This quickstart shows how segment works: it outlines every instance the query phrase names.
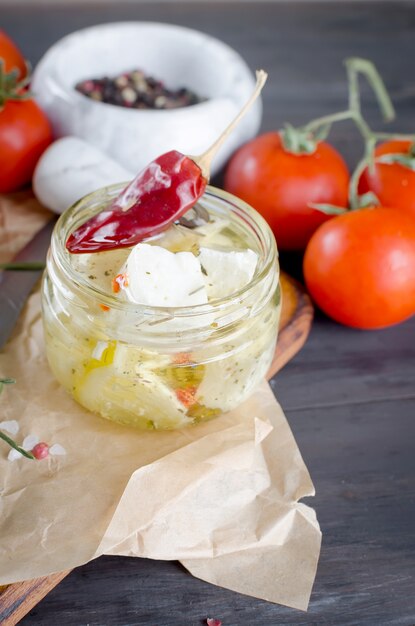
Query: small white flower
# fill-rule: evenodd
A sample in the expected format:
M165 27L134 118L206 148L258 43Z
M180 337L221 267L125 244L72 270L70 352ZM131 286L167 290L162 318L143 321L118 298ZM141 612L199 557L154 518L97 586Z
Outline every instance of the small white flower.
M61 456L66 455L66 451L64 447L59 444L53 444L49 449L49 454L59 456L57 455Z
M28 451L32 450L35 445L40 442L40 440L38 436L31 434L29 434L29 435L25 437L22 444L22 448L27 451Z
M8 456L8 460L10 461L14 461L24 456L19 452L16 450L12 448L9 453Z
M38 435L30 434L24 438L24 439L21 447L26 451L33 451L34 447L40 442ZM66 451L64 447L57 443L52 445L48 450L48 455L57 456L62 456L66 455ZM8 455L8 461L14 461L24 456L15 449L11 449Z
M10 421L6 421L0 422L0 430L4 430L14 436L19 432L19 425L17 421L15 420L8 420Z

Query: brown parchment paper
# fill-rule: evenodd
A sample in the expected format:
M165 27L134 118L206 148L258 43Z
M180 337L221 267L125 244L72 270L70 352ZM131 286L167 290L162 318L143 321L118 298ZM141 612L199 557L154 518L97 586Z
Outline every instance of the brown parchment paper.
M66 456L53 456L41 461L22 459L12 462L7 460L8 446L0 441L0 584L7 584L75 567L103 554L123 555L181 561L192 574L206 581L246 594L306 610L318 563L321 535L314 511L297 500L315 493L312 482L287 422L267 383L237 410L209 423L173 432L143 432L113 424L86 411L76 404L54 379L48 368L44 352L39 293L35 292L29 299L12 339L0 356L0 375L17 378L16 385L6 387L0 399L0 421L16 419L21 427L16 439L21 442L26 435L33 434L50 444L59 443L67 450Z
M23 191L10 194L0 194L0 263L9 261L53 215L38 202L31 191Z

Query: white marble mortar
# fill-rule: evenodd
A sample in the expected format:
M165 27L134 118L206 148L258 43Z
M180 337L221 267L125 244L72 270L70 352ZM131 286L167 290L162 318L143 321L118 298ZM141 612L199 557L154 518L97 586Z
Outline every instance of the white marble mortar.
M249 97L255 83L254 76L240 55L224 43L201 32L173 25L147 22L121 22L96 26L75 32L54 44L41 60L34 72L32 88L40 105L50 118L56 137L74 135L97 147L130 171L137 172L157 156L171 149L176 149L190 155L200 154L213 142ZM116 74L136 68L162 80L171 88L188 87L209 100L190 107L165 111L127 109L94 101L75 91L74 86L79 80ZM212 166L213 174L221 168L233 151L256 134L260 125L262 108L258 100L222 147Z

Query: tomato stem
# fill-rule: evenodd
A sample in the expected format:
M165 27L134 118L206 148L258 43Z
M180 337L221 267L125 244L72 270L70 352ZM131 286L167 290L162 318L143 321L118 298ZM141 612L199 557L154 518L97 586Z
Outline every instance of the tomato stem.
M399 139L415 141L415 136L410 134L374 132L364 118L361 109L359 82L359 75L363 75L369 83L376 97L380 110L385 121L392 121L395 117L395 110L384 83L379 73L373 63L365 59L355 57L346 59L345 64L348 78L349 106L347 110L319 118L308 123L302 130L313 132L324 125L347 120L352 120L358 129L364 141L364 156L355 169L350 180L349 193L350 208L353 210L361 206L361 201L358 194L358 183L363 172L367 167L373 173L377 159L375 159L374 151L377 143L382 140L389 139ZM373 196L365 199L371 202L378 200Z
M326 125L330 125L337 122L352 119L352 114L350 109L329 115L324 116L311 121L304 126L303 129L311 132L317 129L322 126Z
M404 140L408 140L414 142L415 142L415 134L396 133L376 132L377 133L372 133L376 136L376 141L388 140L389 139Z
M365 155L360 161L354 170L350 180L349 189L349 201L350 209L353 210L359 208L359 202L358 185L360 178L364 171L368 166L371 159L368 155Z
M368 81L374 92L380 109L385 121L392 121L395 117L395 111L383 81L380 75L373 64L365 59L357 58L350 58L345 61L349 85L349 108L353 119L364 140L365 145L364 156L355 169L350 180L349 193L350 208L353 210L362 206L358 193L358 184L361 176L367 167L373 174L377 160L374 154L375 147L379 141L387 139L405 139L414 141L414 135L380 132L373 131L363 117L360 104L360 93L358 83L359 74L363 74Z
M371 61L357 57L353 57L345 60L345 64L348 77L349 89L349 109L359 114L361 118L360 93L358 82L359 74L363 75L369 83L375 95L384 120L389 122L396 117L394 108L382 78L374 65ZM370 130L366 123L367 128Z
M415 140L414 135L377 132L372 131L362 114L359 84L359 75L363 75L369 83L374 93L383 117L385 121L391 121L395 116L395 111L393 105L381 76L372 62L363 58L354 57L345 60L348 81L349 103L348 109L312 120L300 128L287 127L281 133L284 146L287 150L296 154L306 153L310 154L315 151L317 143L327 136L333 123L350 120L354 122L360 133L365 143L365 156L368 160L367 165L372 168L374 167L373 152L377 142L382 140L391 138Z
M358 128L365 141L373 142L374 134L361 113L360 94L358 79L360 74L364 75L373 89L383 116L387 122L395 118L395 111L385 86L381 77L373 63L365 59L357 58L348 58L345 62L348 80L349 104L349 108L343 111L315 119L307 124L299 130L307 131L313 133L320 128L341 121L352 120Z

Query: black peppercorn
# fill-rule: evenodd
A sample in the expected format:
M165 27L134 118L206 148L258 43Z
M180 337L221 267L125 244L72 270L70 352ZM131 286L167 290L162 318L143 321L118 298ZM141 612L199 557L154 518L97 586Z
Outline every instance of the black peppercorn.
M139 109L155 109L160 110L187 107L201 102L205 100L184 86L176 90L169 89L160 81L151 76L146 76L143 71L136 69L129 72L125 72L113 78L105 76L101 78L89 79L78 82L75 87L77 91L94 100L113 105Z

